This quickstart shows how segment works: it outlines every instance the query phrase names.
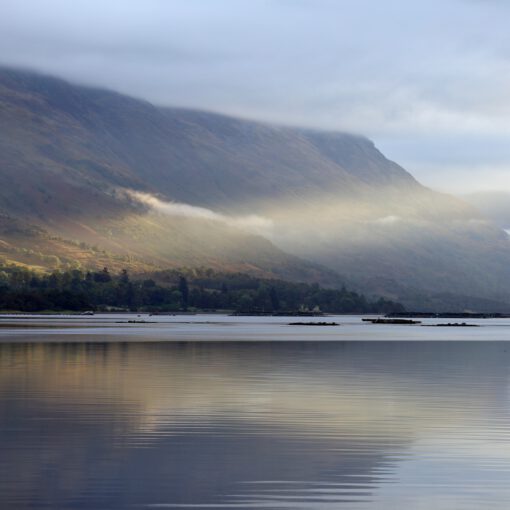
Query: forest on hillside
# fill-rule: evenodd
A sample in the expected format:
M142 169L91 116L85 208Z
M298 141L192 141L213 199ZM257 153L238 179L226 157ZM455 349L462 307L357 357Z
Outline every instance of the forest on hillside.
M219 273L209 269L168 270L144 275L131 275L125 270L113 275L106 267L100 271L88 271L74 270L39 273L14 265L0 267L0 310L8 311L38 312L43 311L133 311L156 312L201 311L228 311L246 313L276 313L306 311L319 311L327 313L384 313L405 311L401 304L381 298L372 302L362 295L346 289L327 289L315 284L295 283L281 280L263 279L240 273Z

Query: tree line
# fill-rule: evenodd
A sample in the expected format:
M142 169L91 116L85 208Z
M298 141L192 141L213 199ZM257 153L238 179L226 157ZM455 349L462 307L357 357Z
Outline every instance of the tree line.
M318 310L329 313L384 313L405 311L402 305L382 298L374 301L367 300L365 296L346 289L327 289L315 284L298 283L279 280L257 278L243 273L220 273L209 269L160 271L147 276L130 276L126 270L114 275L107 268L97 271L68 270L42 274L15 266L2 266L0 270L0 309L33 312L48 310L59 311L122 311L168 312L225 310L249 313L274 313Z

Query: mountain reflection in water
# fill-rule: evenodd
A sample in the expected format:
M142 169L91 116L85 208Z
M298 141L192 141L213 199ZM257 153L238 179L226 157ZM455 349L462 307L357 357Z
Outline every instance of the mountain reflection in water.
M507 509L510 498L509 387L510 345L503 342L419 342L300 343L0 344L0 507L61 509L194 508L419 509Z

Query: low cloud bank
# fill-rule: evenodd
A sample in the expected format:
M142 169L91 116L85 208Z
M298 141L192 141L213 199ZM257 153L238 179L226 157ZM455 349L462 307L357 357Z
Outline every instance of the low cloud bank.
M222 223L229 226L245 230L258 234L266 234L270 232L273 227L273 222L271 219L256 215L238 216L230 216L218 213L210 209L177 202L169 202L163 201L151 194L133 191L128 191L128 194L137 201L147 206L151 209L165 215L178 217L195 218L218 222Z
M378 218L372 221L372 223L380 225L393 225L398 223L403 220L399 217L394 215L389 215L387 216Z

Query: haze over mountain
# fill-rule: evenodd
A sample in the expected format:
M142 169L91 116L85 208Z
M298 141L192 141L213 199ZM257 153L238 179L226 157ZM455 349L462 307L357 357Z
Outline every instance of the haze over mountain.
M40 253L40 265L47 265L44 257L55 255L72 260L80 257L83 265L108 262L138 268L208 265L221 269L248 270L262 274L339 285L344 280L363 291L401 300L410 307L453 309L505 309L510 300L510 242L507 235L464 201L423 188L406 170L385 158L368 139L353 135L268 125L204 112L159 107L112 92L73 85L57 79L23 71L2 68L0 72L0 203L2 214L2 254L11 260L27 258L30 250Z
M474 206L484 215L505 230L510 230L510 192L504 191L487 191L483 192L473 193L462 196L462 199Z

